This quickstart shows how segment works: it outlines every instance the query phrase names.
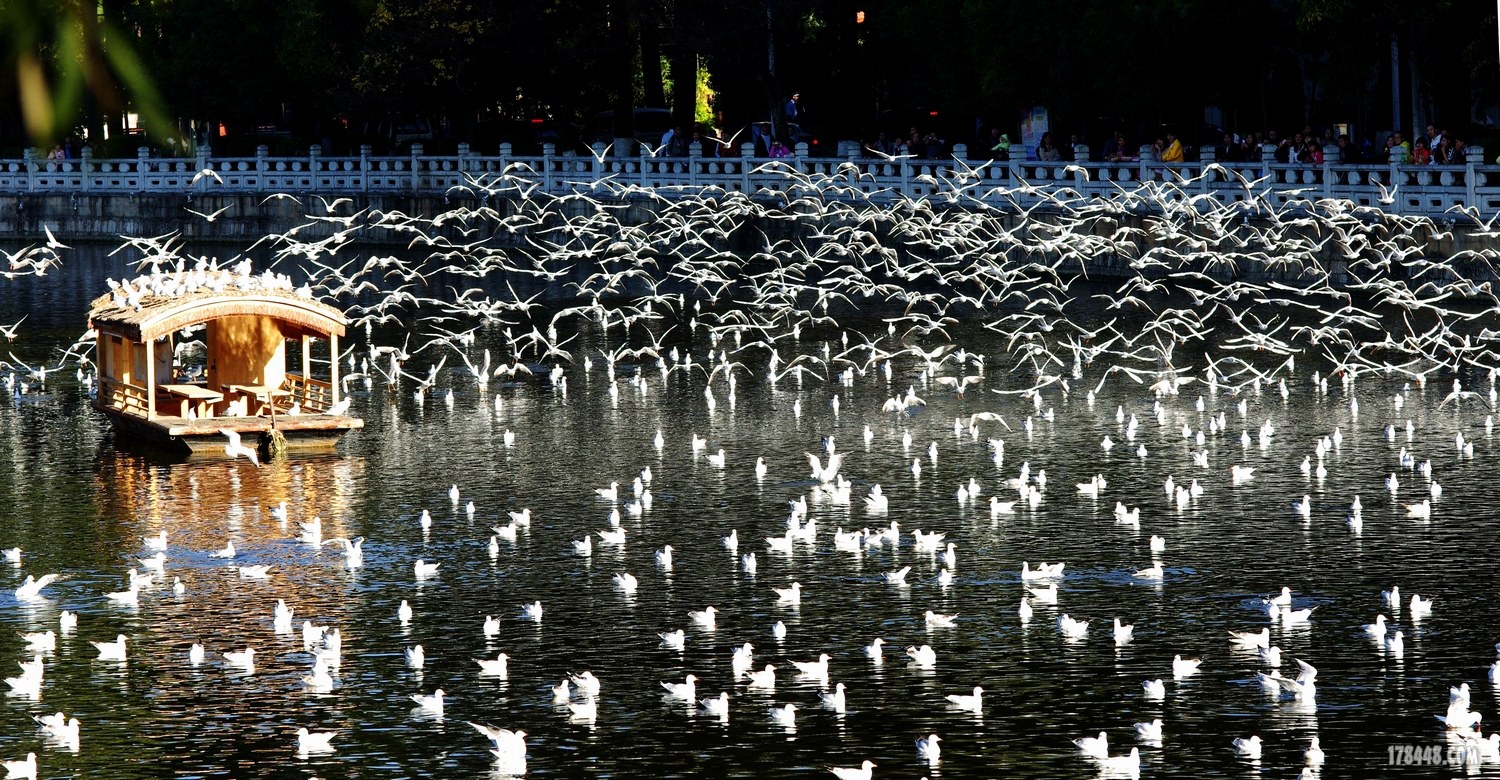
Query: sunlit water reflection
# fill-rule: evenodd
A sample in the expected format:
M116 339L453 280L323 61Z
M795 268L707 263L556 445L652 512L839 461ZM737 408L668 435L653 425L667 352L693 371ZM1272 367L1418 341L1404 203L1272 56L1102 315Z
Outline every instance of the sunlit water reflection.
M502 771L469 720L528 732L527 776L726 777L829 776L825 768L875 760L877 777L1095 776L1070 739L1106 730L1116 755L1135 745L1131 723L1162 717L1166 735L1161 747L1143 746L1143 775L1169 777L1296 776L1310 736L1319 735L1329 758L1322 777L1370 777L1405 771L1387 767L1389 744L1440 744L1449 685L1470 682L1478 711L1494 708L1485 668L1495 659L1493 440L1480 405L1438 406L1446 390L1408 388L1406 409L1393 411L1401 380L1362 379L1357 420L1341 387L1318 396L1303 372L1286 402L1271 388L1236 396L1189 384L1155 421L1150 394L1130 382L1110 382L1095 402L1044 390L1048 421L1027 400L986 391L1013 386L999 360L964 397L923 385L909 356L888 383L873 372L850 386L743 377L732 406L719 380L710 411L701 373L644 371L644 394L624 380L613 400L602 370L570 369L566 395L538 376L481 391L456 372L421 406L406 391L361 393L354 407L368 422L331 456L281 459L258 469L243 461L154 462L122 451L70 377L0 410L0 545L24 548L24 567L5 567L0 656L23 660L19 632L55 629L61 609L79 612L79 627L50 654L40 701L9 695L0 710L7 759L38 751L44 777L474 777ZM1270 626L1290 677L1299 658L1320 669L1315 706L1267 696L1255 680L1259 659L1230 647L1228 633ZM945 532L958 547L954 584L940 587L941 558L903 546L835 552L831 532L890 524ZM623 522L628 541L577 557L571 543L606 528L611 506L594 489L630 480L650 466L654 507ZM135 609L108 603L151 534L168 531L166 579L186 586L146 591ZM342 630L345 659L328 694L305 690L313 659L300 640L303 619ZM1021 561L1067 561L1059 602L1019 622ZM826 435L845 453L853 507L817 499L804 453L820 453ZM987 501L1026 463L1049 478L1040 506L991 519ZM552 700L551 685L587 669L604 681L595 722L582 722ZM73 339L82 308L51 306L17 349L35 358ZM778 554L763 541L784 531L789 501L808 495L818 540ZM83 721L79 753L47 748L29 716L62 710ZM730 680L731 649L747 641L778 673L772 692ZM790 662L811 660L831 654L829 682L847 685L847 715L819 707L820 681L798 678ZM727 722L666 698L658 681L678 681L696 673L700 699L730 693ZM349 571L338 548L299 542L297 523L321 517L324 538L366 536L364 567ZM1305 627L1268 623L1260 598L1287 585L1314 615ZM1427 496L1427 480L1397 462L1403 446L1444 486L1429 523L1407 518L1405 506ZM1381 604L1380 591L1392 586L1435 598L1434 614L1418 622ZM1381 653L1360 628L1384 611L1407 637L1403 658ZM1336 428L1343 434L1322 480L1302 474L1297 463ZM1203 430L1222 411L1228 430L1206 437L1210 467L1194 467L1182 429ZM18 603L10 593L24 574L63 573L41 602ZM295 730L337 730L336 753L298 757ZM1166 476L1201 482L1205 494L1179 511L1161 488ZM525 507L535 519L490 556L490 529ZM913 385L929 402L907 414L880 413L881 402ZM1150 536L1167 538L1160 585L1131 577L1152 562ZM100 662L90 644L126 634L128 663ZM1258 734L1267 746L1258 765L1234 757L1230 739ZM941 764L919 762L913 740L934 732L944 739ZM273 634L271 609L279 597L294 609L298 633ZM981 716L947 707L945 696L985 688ZM1086 639L1065 642L1055 626L1060 613L1092 622ZM751 576L720 542L732 530L760 564ZM417 713L412 694L449 693L443 718ZM937 651L936 669L912 669L901 650L928 643ZM877 482L891 498L888 514L867 516L861 497ZM510 655L509 679L482 678L475 659ZM978 439L953 424L978 411L998 411L1007 422L982 422ZM1115 615L1136 626L1132 644L1114 648L1107 626ZM1173 682L1172 655L1204 659L1201 674ZM253 675L226 666L224 651L257 649ZM712 605L720 611L716 631L694 627L686 613ZM690 449L694 434L727 455L723 470ZM954 492L972 477L984 486L980 503L960 506ZM795 730L771 723L769 706L797 704ZM872 666L861 649L878 635L888 641L885 664ZM801 606L779 605L772 587L803 584ZM1114 502L1142 509L1139 529L1114 521ZM959 336L972 350L1001 353L977 327ZM657 633L682 628L688 636L682 653L661 647ZM924 611L959 614L956 628L926 629ZM1267 446L1239 442L1269 419L1277 429ZM1145 701L1141 681L1166 678L1166 701ZM234 565L271 564L270 580L241 579ZM1097 472L1109 483L1096 500L1074 489ZM1136 441L1126 443L1116 408L1141 420ZM884 584L881 574L911 565L908 588ZM407 669L402 651L421 643L427 668ZM1355 494L1365 506L1362 533L1345 521ZM442 562L437 577L416 581L415 560ZM653 553L668 543L676 550L671 571L657 568ZM1231 484L1231 464L1256 466L1252 482ZM540 624L520 619L523 603L544 602ZM631 597L611 582L622 571L640 579ZM202 667L187 663L193 641L209 649ZM232 563L209 557L231 540L239 552ZM1472 458L1454 448L1459 432L1476 443ZM402 599L416 612L408 627L395 619ZM993 462L989 437L1005 440L1003 463ZM500 618L499 636L482 635L486 615ZM1403 487L1392 497L1383 480L1395 471ZM1291 506L1311 495L1310 520ZM285 524L270 508L286 501Z

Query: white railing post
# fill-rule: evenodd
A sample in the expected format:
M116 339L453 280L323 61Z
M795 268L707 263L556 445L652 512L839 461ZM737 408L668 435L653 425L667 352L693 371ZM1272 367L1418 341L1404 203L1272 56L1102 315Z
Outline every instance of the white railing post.
M1465 176L1466 204L1477 209L1477 190L1479 174L1476 167L1484 164L1485 149L1477 144L1465 148Z
M264 192L266 188L265 183L270 168L269 157L269 147L263 144L257 146L256 150L255 179L252 189L258 192Z
M1267 178L1272 175L1272 167L1276 161L1276 146L1269 144L1263 144L1260 146L1261 156L1260 160L1261 164L1260 177L1266 179L1273 184L1277 183L1273 179Z
M411 190L413 194L418 193L421 188L421 178L419 170L421 163L421 159L424 149L422 143L412 143L410 150L410 176Z
M361 144L359 148L360 164L360 178L362 190L367 194L370 192L370 183L369 179L370 169L370 163L369 159L373 150L372 145L368 144Z
M469 144L465 143L457 143L458 172L462 181L464 174L470 173L471 159L471 153Z
M195 151L195 173L207 169L209 164L208 161L212 153L211 145L207 144L202 144L197 147ZM208 187L206 178L199 182L195 189L204 190Z
M1335 143L1323 147L1323 162L1322 167L1323 187L1322 194L1325 199L1333 196L1336 175L1332 167L1341 161L1341 150Z
M1081 194L1089 195L1088 189L1092 189L1088 171L1083 165L1090 160L1090 150L1088 146L1080 143L1074 146L1074 164L1077 168L1071 173L1075 186Z
M702 154L702 149L700 143L691 143L688 150L688 181L691 186L696 186L698 181L698 171L701 164Z
M1389 151L1388 159L1389 177L1386 183L1389 190L1395 190L1400 184L1401 173L1399 167L1405 157L1405 150L1399 145L1393 145ZM1393 213L1402 213L1400 203L1387 204Z
M320 159L322 150L320 144L314 144L309 146L308 159L308 166L311 191L318 191L322 189L320 186L321 182Z
M1152 166L1155 161L1155 151L1153 145L1142 144L1138 150L1138 167L1139 181L1144 182L1152 179L1151 170Z
M90 192L93 188L92 176L93 168L93 161L92 163L93 152L92 148L88 146L84 146L81 152L80 161L81 189L85 192Z
M137 147L137 160L136 164L137 176L137 191L145 191L147 187L147 178L151 169L150 158L150 151L149 147L143 146Z
M26 173L27 181L27 192L34 192L35 188L36 164L33 159L34 153L32 147L26 147L23 151L23 167Z
M543 161L543 190L546 192L554 192L554 169L556 153L556 149L555 144L545 142L542 146ZM508 145L502 148L508 149Z
M1216 147L1209 145L1200 146L1199 153L1200 168L1199 175L1199 187L1200 193L1207 194L1212 192L1212 182L1206 168L1217 161L1217 152Z
M750 176L751 161L755 153L755 146L753 142L742 143L740 148L741 156L740 162L741 172L742 191L748 194L752 192Z

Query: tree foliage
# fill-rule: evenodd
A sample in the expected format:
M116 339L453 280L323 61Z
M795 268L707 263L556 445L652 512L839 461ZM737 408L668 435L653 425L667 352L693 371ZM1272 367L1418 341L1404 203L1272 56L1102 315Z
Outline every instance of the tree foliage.
M469 0L0 0L0 97L34 143L55 138L86 118L137 111L164 134L188 119L243 125L285 122L306 130L337 116L349 121L412 114L444 119L457 136L490 119L544 116L575 126L602 109L661 102L692 121L701 79L676 73L703 67L718 110L733 124L776 114L792 91L803 93L804 119L841 136L866 132L884 112L927 108L1008 125L1028 106L1044 105L1063 122L1119 117L1145 123L1201 121L1205 105L1221 108L1226 123L1243 129L1347 121L1370 127L1410 124L1417 116L1465 126L1478 108L1500 102L1494 6L1479 0L1429 0L1414 10L1393 0L981 0L541 0L503 4ZM1396 79L1405 116L1390 117L1392 42L1403 59ZM15 136L22 127L0 119L0 135Z

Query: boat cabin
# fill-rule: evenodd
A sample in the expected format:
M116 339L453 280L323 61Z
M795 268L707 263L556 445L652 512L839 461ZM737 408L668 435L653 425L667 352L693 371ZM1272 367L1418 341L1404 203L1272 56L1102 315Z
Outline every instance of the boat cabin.
M138 278L93 301L88 322L96 334L98 387L93 406L108 416L118 431L181 451L223 452L226 429L237 432L245 444L266 451L274 447L307 448L330 447L348 430L363 427L363 420L347 415L348 401L340 397L338 338L345 334L346 319L338 309L316 301L269 275L257 277L223 271L197 271ZM195 339L179 349L178 334L201 330L201 349ZM314 347L323 357L315 363L327 371L315 377ZM177 360L179 354L202 359Z

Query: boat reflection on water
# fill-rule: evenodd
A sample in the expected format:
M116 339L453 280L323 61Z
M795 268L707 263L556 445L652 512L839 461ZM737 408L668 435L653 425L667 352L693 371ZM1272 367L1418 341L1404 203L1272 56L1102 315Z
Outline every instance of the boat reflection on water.
M232 541L248 563L259 548L281 546L300 535L300 524L321 517L321 538L330 539L348 536L354 500L359 495L366 470L365 458L336 456L302 457L276 460L258 468L243 460L226 461L221 458L192 459L168 465L139 454L119 452L100 457L94 479L94 499L99 516L121 524L125 533L145 537L167 530L172 548L188 555L213 553ZM284 520L275 510L285 504Z

